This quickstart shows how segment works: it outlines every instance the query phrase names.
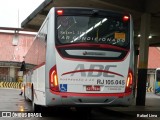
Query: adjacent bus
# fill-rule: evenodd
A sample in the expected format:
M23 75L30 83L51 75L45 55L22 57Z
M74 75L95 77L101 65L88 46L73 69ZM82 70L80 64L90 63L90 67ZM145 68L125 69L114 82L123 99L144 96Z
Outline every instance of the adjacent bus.
M160 96L160 68L157 68L155 72L155 94L159 94Z
M53 7L50 11L42 25L31 47L25 57L25 63L36 65L36 66L28 71L24 77L25 94L25 98L31 100L33 109L36 110L41 106L86 106L125 105L129 106L132 102L134 97L133 91L134 87L134 51L132 18L130 14L125 14L106 10L87 8L59 8Z

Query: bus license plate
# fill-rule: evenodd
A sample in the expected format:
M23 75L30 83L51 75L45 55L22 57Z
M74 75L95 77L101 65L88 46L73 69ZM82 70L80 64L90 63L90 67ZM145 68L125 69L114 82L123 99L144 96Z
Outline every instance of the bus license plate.
M100 91L100 86L86 86L86 91Z

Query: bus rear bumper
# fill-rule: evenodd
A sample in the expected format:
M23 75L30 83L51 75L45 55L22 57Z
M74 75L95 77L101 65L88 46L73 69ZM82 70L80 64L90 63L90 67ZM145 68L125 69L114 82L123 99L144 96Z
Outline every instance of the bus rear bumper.
M89 93L91 94L81 93L69 93L55 92L48 89L47 91L49 96L45 98L47 98L48 99L47 106L79 106L128 106L132 104L134 98L131 92L129 93L117 93L112 94L104 93L97 94Z

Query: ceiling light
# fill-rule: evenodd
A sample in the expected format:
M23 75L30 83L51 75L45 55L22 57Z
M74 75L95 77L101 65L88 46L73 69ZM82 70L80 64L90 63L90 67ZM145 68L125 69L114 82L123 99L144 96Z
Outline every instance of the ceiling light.
M150 34L148 38L151 39L152 37Z
M141 37L140 33L139 35L138 33L138 37Z

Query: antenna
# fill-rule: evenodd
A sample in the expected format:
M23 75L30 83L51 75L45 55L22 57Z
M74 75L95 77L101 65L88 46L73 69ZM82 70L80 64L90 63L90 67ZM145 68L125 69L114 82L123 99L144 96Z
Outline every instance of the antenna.
M19 27L19 8L18 10L18 29Z

